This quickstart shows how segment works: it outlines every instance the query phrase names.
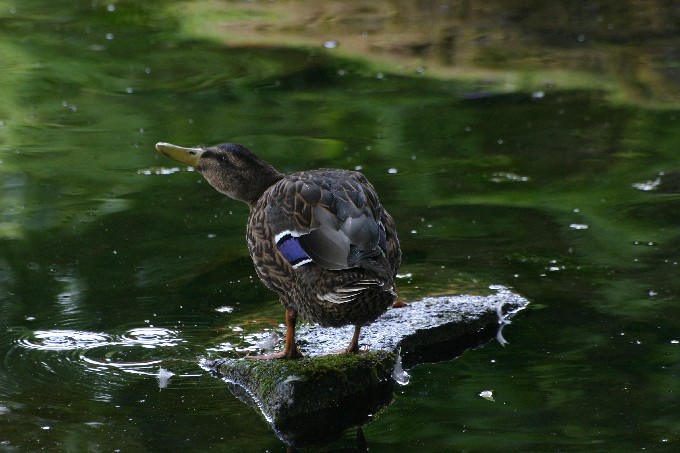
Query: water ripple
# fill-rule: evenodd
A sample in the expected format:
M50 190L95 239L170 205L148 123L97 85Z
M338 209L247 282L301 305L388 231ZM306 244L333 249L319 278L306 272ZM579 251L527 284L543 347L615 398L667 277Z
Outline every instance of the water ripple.
M46 331L36 331L29 334L18 339L18 344L23 347L30 349L47 350L74 350L87 349L116 343L115 339L111 336L105 334L72 330L48 330Z
M180 337L179 339L177 332L168 329L151 327L147 327L143 328L138 328L130 330L120 338L123 344L135 345L139 345L150 348L159 347L172 347L184 342Z
M81 385L92 389L113 388L127 385L129 374L152 376L157 378L159 387L167 386L170 381L169 376L190 377L196 376L195 355L189 351L189 346L177 347L187 342L174 330L155 327L131 328L122 334L115 334L63 329L26 331L15 334L13 344L4 359L5 367L9 374L17 376L30 374L35 382L51 382L58 376L71 375ZM159 348L165 349L162 353Z
M174 347L186 341L179 337L177 332L169 329L150 327L130 329L125 334L117 336L101 333L72 330L41 330L28 333L18 338L17 343L24 348L32 349L57 351L82 350L114 345L125 346L141 346L146 348L165 347Z

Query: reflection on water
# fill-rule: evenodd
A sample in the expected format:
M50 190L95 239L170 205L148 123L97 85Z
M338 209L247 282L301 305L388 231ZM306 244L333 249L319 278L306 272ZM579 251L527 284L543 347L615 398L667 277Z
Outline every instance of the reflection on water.
M283 312L272 294L257 281L243 237L248 210L210 190L196 173L164 165L153 149L159 140L198 144L240 141L286 172L323 167L362 168L398 223L405 258L397 285L404 301L445 293L477 293L496 281L535 302L502 332L511 342L504 348L494 343L449 362L409 368L410 384L399 388L391 406L364 428L373 451L584 451L603 444L613 451L665 449L679 445L680 325L675 313L680 295L680 113L678 109L678 10L669 2L597 2L541 5L533 2L358 2L181 2L0 1L0 275L0 449L23 451L176 451L280 451L282 445L263 420L195 364L203 353L236 358L274 343ZM440 66L492 69L445 82L428 77L437 58ZM396 54L401 76L372 65L378 55ZM300 30L309 48L284 48L280 39ZM368 48L370 63L349 60L349 50ZM195 39L204 31L221 33L216 41ZM332 15L309 13L330 5L339 9ZM493 389L494 404L478 396ZM350 434L336 445L354 445Z

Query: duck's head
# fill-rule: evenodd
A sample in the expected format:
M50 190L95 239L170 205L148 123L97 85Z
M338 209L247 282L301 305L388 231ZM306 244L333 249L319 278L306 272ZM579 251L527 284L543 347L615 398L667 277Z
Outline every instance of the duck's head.
M245 147L241 145L228 143L205 148L186 148L161 142L156 144L156 149L162 154L172 159L197 169L216 190L234 199L253 205L270 186L283 177L274 167L258 157Z

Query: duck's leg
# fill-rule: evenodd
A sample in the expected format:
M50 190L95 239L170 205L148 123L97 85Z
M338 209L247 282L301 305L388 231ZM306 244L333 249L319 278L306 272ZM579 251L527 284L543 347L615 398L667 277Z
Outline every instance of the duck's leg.
M285 316L286 328L286 335L284 347L284 350L280 352L272 354L255 356L247 356L248 359L267 359L280 358L293 359L302 358L303 356L297 347L295 341L295 329L297 318L297 313L293 310L286 308Z
M351 341L349 345L346 350L347 353L358 353L359 351L359 339L361 326L359 325L355 325L355 328L353 336Z
M295 330L297 318L297 313L293 310L286 308L285 316L286 326L286 334L284 350L282 354L282 357L291 359L304 357L297 347L295 341Z

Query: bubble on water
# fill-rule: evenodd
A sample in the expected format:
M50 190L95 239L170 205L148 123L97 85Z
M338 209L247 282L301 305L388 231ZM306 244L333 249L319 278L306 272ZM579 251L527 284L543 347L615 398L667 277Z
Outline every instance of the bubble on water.
M577 230L584 230L589 228L589 225L585 224L581 224L573 223L569 225L570 227L571 228Z

